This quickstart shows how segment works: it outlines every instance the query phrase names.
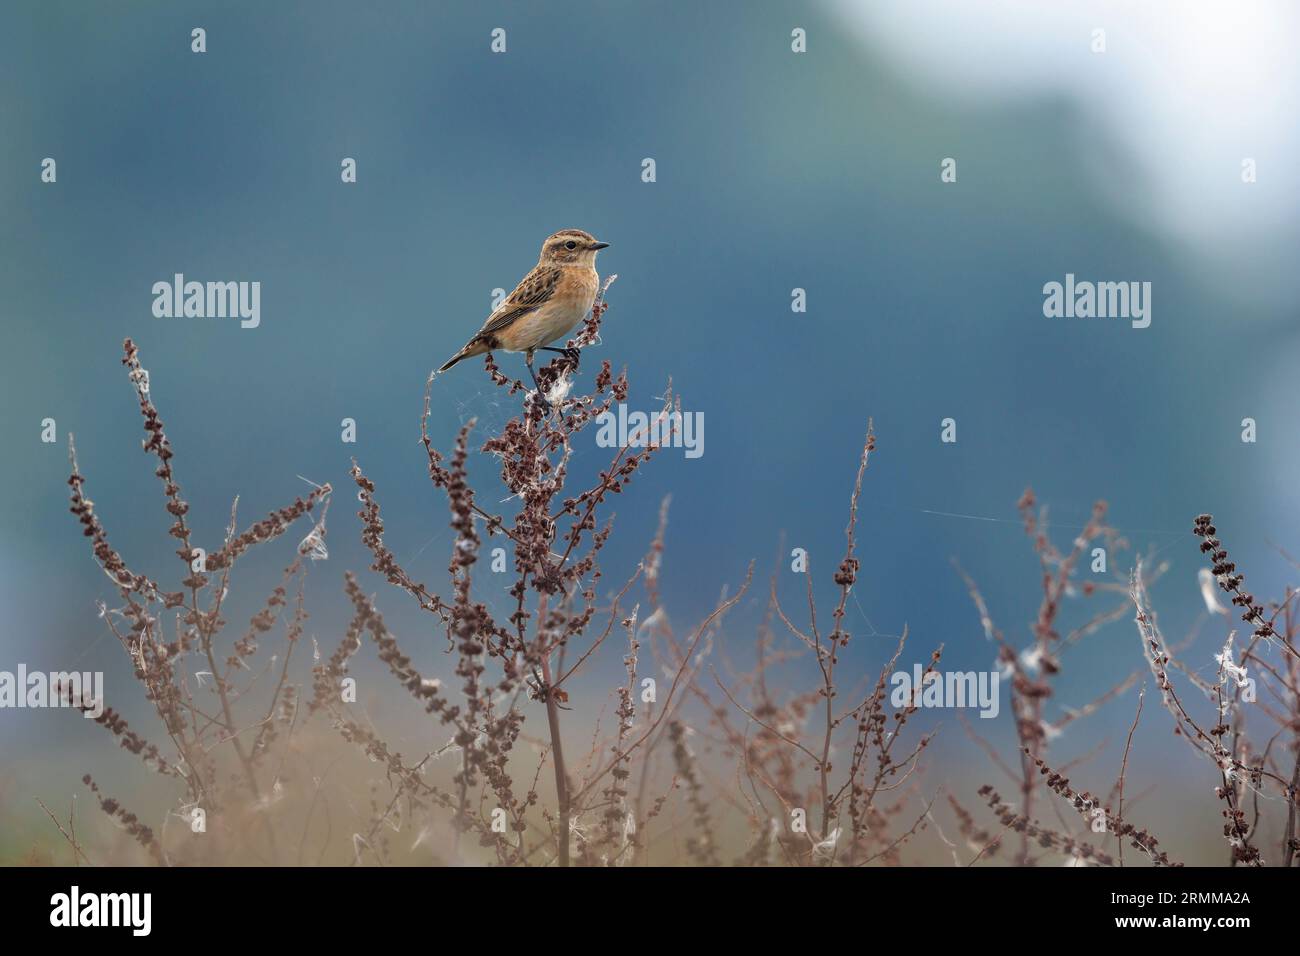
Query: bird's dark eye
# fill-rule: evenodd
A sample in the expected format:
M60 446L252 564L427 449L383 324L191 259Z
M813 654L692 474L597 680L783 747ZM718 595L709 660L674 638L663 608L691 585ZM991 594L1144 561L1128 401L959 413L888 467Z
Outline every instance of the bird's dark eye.
M576 241L571 240L565 243L565 247L570 250L576 249Z

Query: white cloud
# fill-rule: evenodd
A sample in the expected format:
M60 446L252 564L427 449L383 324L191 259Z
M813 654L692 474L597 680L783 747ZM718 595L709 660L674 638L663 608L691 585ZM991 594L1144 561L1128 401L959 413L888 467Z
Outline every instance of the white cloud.
M1295 233L1300 215L1300 182L1290 165L1300 148L1300 63L1292 50L1300 31L1300 4L1279 0L1167 0L1070 2L1065 0L825 0L828 7L878 57L884 57L914 85L935 99L1016 102L1066 98L1087 125L1078 137L1100 191L1124 214L1172 239L1221 248L1235 238L1253 243ZM1087 142L1119 146L1141 175L1140 181L1104 162L1105 150L1087 156ZM1244 157L1257 160L1258 183L1244 186L1239 175ZM1106 53L1094 54L1090 48L1094 28L1106 30Z

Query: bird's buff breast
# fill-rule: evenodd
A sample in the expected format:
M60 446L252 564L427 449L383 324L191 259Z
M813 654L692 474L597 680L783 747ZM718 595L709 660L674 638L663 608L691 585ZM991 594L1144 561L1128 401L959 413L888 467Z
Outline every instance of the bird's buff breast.
M567 336L586 317L594 302L598 279L594 270L583 270L585 274L563 279L551 300L534 312L524 316L497 335L501 346L510 351L527 351L549 344Z

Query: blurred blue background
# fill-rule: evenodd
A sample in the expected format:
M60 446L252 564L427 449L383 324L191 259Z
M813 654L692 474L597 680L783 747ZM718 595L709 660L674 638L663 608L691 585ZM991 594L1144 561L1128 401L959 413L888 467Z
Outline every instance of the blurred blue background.
M612 243L599 266L618 275L599 348L582 364L584 388L603 358L629 369L632 408L653 409L667 382L706 423L704 457L660 454L619 499L605 583L621 582L646 550L662 495L673 494L664 585L675 624L696 621L754 560L797 600L788 549L806 547L827 600L867 416L880 436L864 492L850 668L873 674L906 623L912 636L907 665L945 643L945 667L988 669L992 656L952 558L978 579L996 622L1022 643L1037 607L1039 571L1013 507L1028 484L1049 507L1064 547L1101 497L1135 549L1110 559L1121 572L1144 550L1172 563L1153 595L1167 633L1178 638L1201 617L1192 516L1209 509L1255 593L1274 596L1295 573L1275 546L1296 548L1298 211L1296 65L1282 44L1297 23L1295 8L1187 10L1176 4L743 3L138 3L114 6L28 1L6 6L0 37L0 307L4 331L0 669L74 667L106 671L109 703L156 737L121 650L95 618L95 601L115 598L67 510L66 434L74 431L87 486L118 550L139 570L172 581L177 564L120 354L127 335L142 348L199 540L218 542L237 494L243 525L326 480L340 490L330 514L330 561L312 569L310 630L328 654L345 628L342 570L366 568L347 470L353 454L378 485L391 547L420 580L441 583L450 539L444 504L429 486L417 440L424 378L483 322L494 288L512 288L551 231L579 226ZM0 712L0 812L28 817L36 795L64 799L83 773L136 773L131 758L103 747L102 732L64 713ZM261 322L153 318L151 285L179 271L192 279L261 281ZM1069 273L1081 279L1152 282L1153 323L1044 318L1042 286ZM1069 654L1057 702L1081 704L1142 664L1129 614ZM470 416L483 435L515 412L472 361L436 381L432 432L443 448ZM1199 788L1196 826L1215 825L1211 781L1171 746L1167 716L1149 707L1142 736L1151 780L1175 793L1182 773ZM992 774L949 715L926 781L966 792ZM393 626L427 669L452 670L408 600L365 572ZM296 533L242 566L229 619L238 630L291 555ZM1124 735L1135 701L1131 693L1053 745L1070 756ZM761 584L724 629L726 653L743 660L765 599ZM491 461L476 459L472 477L486 506L504 496ZM1225 633L1217 623L1189 653L1193 666L1208 669ZM612 653L589 678L602 694L622 665ZM578 468L592 474L609 456L586 446ZM480 597L499 605L505 587L481 575ZM59 443L40 443L43 418L57 419ZM1241 158L1257 160L1259 182L1241 183ZM357 159L358 183L340 182L342 158ZM1113 781L1114 761L1102 755L1095 788ZM957 419L957 444L939 442L943 418ZM57 159L57 184L40 182L42 158ZM357 444L340 443L342 418L357 420ZM207 53L191 53L191 28L207 29ZM1245 416L1258 420L1258 443L1239 440ZM944 157L957 159L958 182L939 182ZM1013 740L1006 702L993 739ZM807 313L790 311L793 288L807 289ZM505 55L488 48L495 27L508 31ZM791 52L793 28L807 30L807 53ZM1096 27L1108 30L1105 54L1089 50ZM657 182L640 180L645 157L656 160ZM519 356L500 356L506 371L524 374ZM1080 622L1095 603L1064 612Z

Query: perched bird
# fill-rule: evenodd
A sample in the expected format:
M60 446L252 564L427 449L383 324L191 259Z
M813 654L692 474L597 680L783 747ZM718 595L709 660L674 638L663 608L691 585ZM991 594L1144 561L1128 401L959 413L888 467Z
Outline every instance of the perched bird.
M487 319L478 333L437 371L444 372L463 359L497 350L525 353L527 366L540 395L541 390L533 368L534 351L541 350L570 354L566 349L546 348L549 344L568 335L584 318L593 306L599 283L595 262L598 251L609 246L583 230L567 228L552 235L543 243L537 265L519 283L513 291Z

